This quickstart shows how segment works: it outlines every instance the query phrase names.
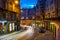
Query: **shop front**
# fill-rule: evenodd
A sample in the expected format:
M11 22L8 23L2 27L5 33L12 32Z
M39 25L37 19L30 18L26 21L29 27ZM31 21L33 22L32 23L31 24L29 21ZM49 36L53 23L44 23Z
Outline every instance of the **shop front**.
M0 23L0 35L2 32L2 23Z
M44 27L44 21L36 20L32 20L32 24L31 25L36 28L43 27Z
M37 21L33 20L32 21L31 25L35 28L36 27L35 22Z
M9 27L9 32L14 32L15 30L15 23L14 22L10 22L8 23Z
M44 21L36 20L36 27L44 27Z
M0 21L0 34L4 34L7 33L7 29L8 29L7 25L7 21Z
M20 29L20 24L19 23L21 22L17 23L16 21L9 21L8 24L9 29L8 27L9 31L9 33L16 31L19 31Z
M56 25L54 21L48 20L50 21L45 21L45 29L51 32L54 36L55 38L56 36Z
M55 38L56 36L56 27L54 23L50 23L50 30L53 34Z

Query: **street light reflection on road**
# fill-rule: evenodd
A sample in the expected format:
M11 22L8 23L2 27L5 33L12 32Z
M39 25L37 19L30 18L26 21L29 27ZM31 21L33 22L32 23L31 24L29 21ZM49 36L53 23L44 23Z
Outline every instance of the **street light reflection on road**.
M25 37L25 39L27 39L33 36L34 32L34 28L30 26L29 25L28 29L20 34L19 38L17 37L18 40L20 38Z

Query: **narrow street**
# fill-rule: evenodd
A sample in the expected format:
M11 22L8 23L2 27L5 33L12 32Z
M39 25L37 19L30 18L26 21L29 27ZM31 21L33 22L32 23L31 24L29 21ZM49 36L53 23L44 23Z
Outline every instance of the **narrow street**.
M21 32L16 32L11 34L5 35L0 37L0 40L54 40L54 38L52 34L50 33L52 32L47 31L44 33L39 33L39 31L38 30L31 27L32 28L28 28L28 30Z
M60 40L60 0L0 0L0 40Z
M55 40L55 39L52 34L51 32L47 31L44 33L38 33L40 32L36 29L34 29L34 32L32 36L28 34L20 38L20 37L15 40ZM30 37L29 38L29 36L30 36Z

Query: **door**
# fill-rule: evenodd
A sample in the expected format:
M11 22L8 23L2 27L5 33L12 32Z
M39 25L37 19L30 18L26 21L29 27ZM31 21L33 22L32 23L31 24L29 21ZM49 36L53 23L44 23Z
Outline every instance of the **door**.
M50 24L50 30L53 34L56 38L56 28L54 24Z

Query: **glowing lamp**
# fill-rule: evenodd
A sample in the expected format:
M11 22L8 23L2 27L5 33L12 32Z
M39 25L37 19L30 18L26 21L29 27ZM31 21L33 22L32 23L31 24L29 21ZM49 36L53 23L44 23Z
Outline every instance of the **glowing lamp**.
M16 0L15 3L16 4L20 3Z

